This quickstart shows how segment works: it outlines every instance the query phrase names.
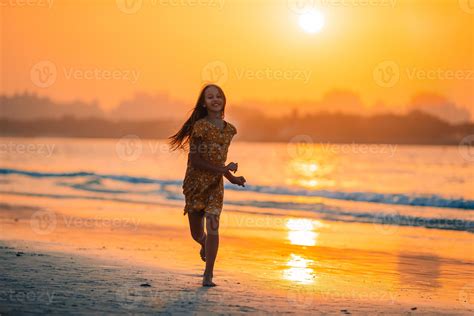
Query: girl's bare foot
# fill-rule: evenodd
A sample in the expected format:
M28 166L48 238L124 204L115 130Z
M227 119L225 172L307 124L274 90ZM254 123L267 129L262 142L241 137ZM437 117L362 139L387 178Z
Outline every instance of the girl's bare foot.
M217 285L213 282L212 281L213 275L208 275L204 274L202 285L205 287L213 287Z

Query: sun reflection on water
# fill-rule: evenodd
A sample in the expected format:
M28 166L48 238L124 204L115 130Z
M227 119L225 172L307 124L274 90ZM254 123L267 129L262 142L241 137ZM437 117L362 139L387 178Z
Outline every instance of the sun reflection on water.
M286 226L288 229L288 239L291 244L305 246L315 246L319 235L319 233L314 231L316 225L319 227L323 225L318 221L306 219L290 219L286 222Z
M292 245L307 246L315 246L317 242L317 238L319 233L314 230L324 225L317 220L303 219L287 219L286 226L288 230L288 239ZM283 278L292 281L303 284L308 284L313 283L316 277L314 274L314 270L310 267L314 261L292 253L288 262L287 263L288 268L283 271Z
M332 172L333 168L332 164L328 162L317 161L314 159L307 159L297 158L290 161L288 165L290 173L290 175L286 182L290 185L295 185L304 187L311 188L327 187L334 186L334 180L327 176Z
M290 260L286 263L289 268L283 271L283 275L284 279L297 282L303 284L308 284L313 283L316 277L313 269L308 267L309 265L313 263L313 260L307 259L295 254L290 254Z

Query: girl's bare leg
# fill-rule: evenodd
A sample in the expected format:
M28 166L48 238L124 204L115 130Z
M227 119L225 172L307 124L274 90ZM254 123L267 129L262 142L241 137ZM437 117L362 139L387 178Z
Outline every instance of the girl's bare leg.
M206 218L206 226L207 234L205 251L206 255L206 266L204 274L203 282L203 286L215 286L216 284L212 282L214 265L216 258L218 250L219 242L219 236L218 232L219 228L219 217L215 215L207 215Z
M206 243L206 234L204 230L204 211L198 212L192 212L188 213L188 216L191 234L193 239L201 245L200 255L202 260L206 261L205 253Z

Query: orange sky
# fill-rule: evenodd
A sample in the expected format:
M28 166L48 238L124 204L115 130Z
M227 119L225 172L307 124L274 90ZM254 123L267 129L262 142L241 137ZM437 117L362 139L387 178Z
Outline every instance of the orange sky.
M131 97L136 91L169 93L170 97L193 104L203 82L213 70L227 94L230 104L251 100L267 101L268 111L277 112L286 110L280 101L319 100L328 90L345 89L357 92L368 107L380 100L388 106L397 107L407 104L412 96L420 91L437 92L474 113L474 3L470 8L468 0L306 0L325 16L326 24L320 33L308 34L298 25L298 17L308 10L299 10L292 0L30 0L0 0L2 34L1 39L1 93L9 93L29 90L61 100L82 99L86 101L97 99L106 110L115 107L120 100ZM385 70L387 77L395 70L395 75L383 82L381 76ZM137 6L122 7L124 1ZM272 101L280 105L271 108ZM388 62L377 68L383 60Z

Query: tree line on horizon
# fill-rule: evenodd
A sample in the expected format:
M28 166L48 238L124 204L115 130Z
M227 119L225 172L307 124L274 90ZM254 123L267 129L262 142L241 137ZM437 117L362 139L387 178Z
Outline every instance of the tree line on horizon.
M238 131L235 140L261 142L285 142L296 141L304 135L303 140L309 139L316 143L320 142L345 143L388 143L399 144L456 145L460 143L463 138L469 135L474 135L474 123L468 123L453 125L420 111L414 111L405 115L386 114L363 117L351 114L333 113L321 113L303 116L296 119L290 115L277 118L263 118L256 117L243 120L232 120ZM28 120L21 120L0 119L0 135L12 137L73 137L96 138L119 138L129 135L135 135L141 138L163 139L167 138L176 132L183 122L174 120L122 121L113 121L97 118L77 118L73 116L65 116L60 118Z
M268 117L258 110L250 112L243 108L231 112L229 119L238 129L237 140L248 141L256 141L285 142L297 140L302 135L315 142L356 143L435 144L458 144L465 136L474 135L474 123L470 122L457 124L453 124L420 110L414 110L405 114L381 113L369 116L350 113L324 111L299 115L296 110L289 114L278 117ZM45 110L55 112L55 104L47 98L40 98L33 94L24 94L15 98L11 96L7 105L5 96L0 96L0 135L5 136L38 137L36 136L60 137L119 138L128 135L136 135L142 138L167 138L178 130L184 120L151 118L147 120L132 118L128 120L113 120L105 116L97 104L89 105L79 101L72 102L69 111L64 112L56 111L57 116L23 119L17 115L12 115L12 108L16 105L20 107L21 100L27 99L30 107L37 111ZM83 108L78 113L77 108Z

